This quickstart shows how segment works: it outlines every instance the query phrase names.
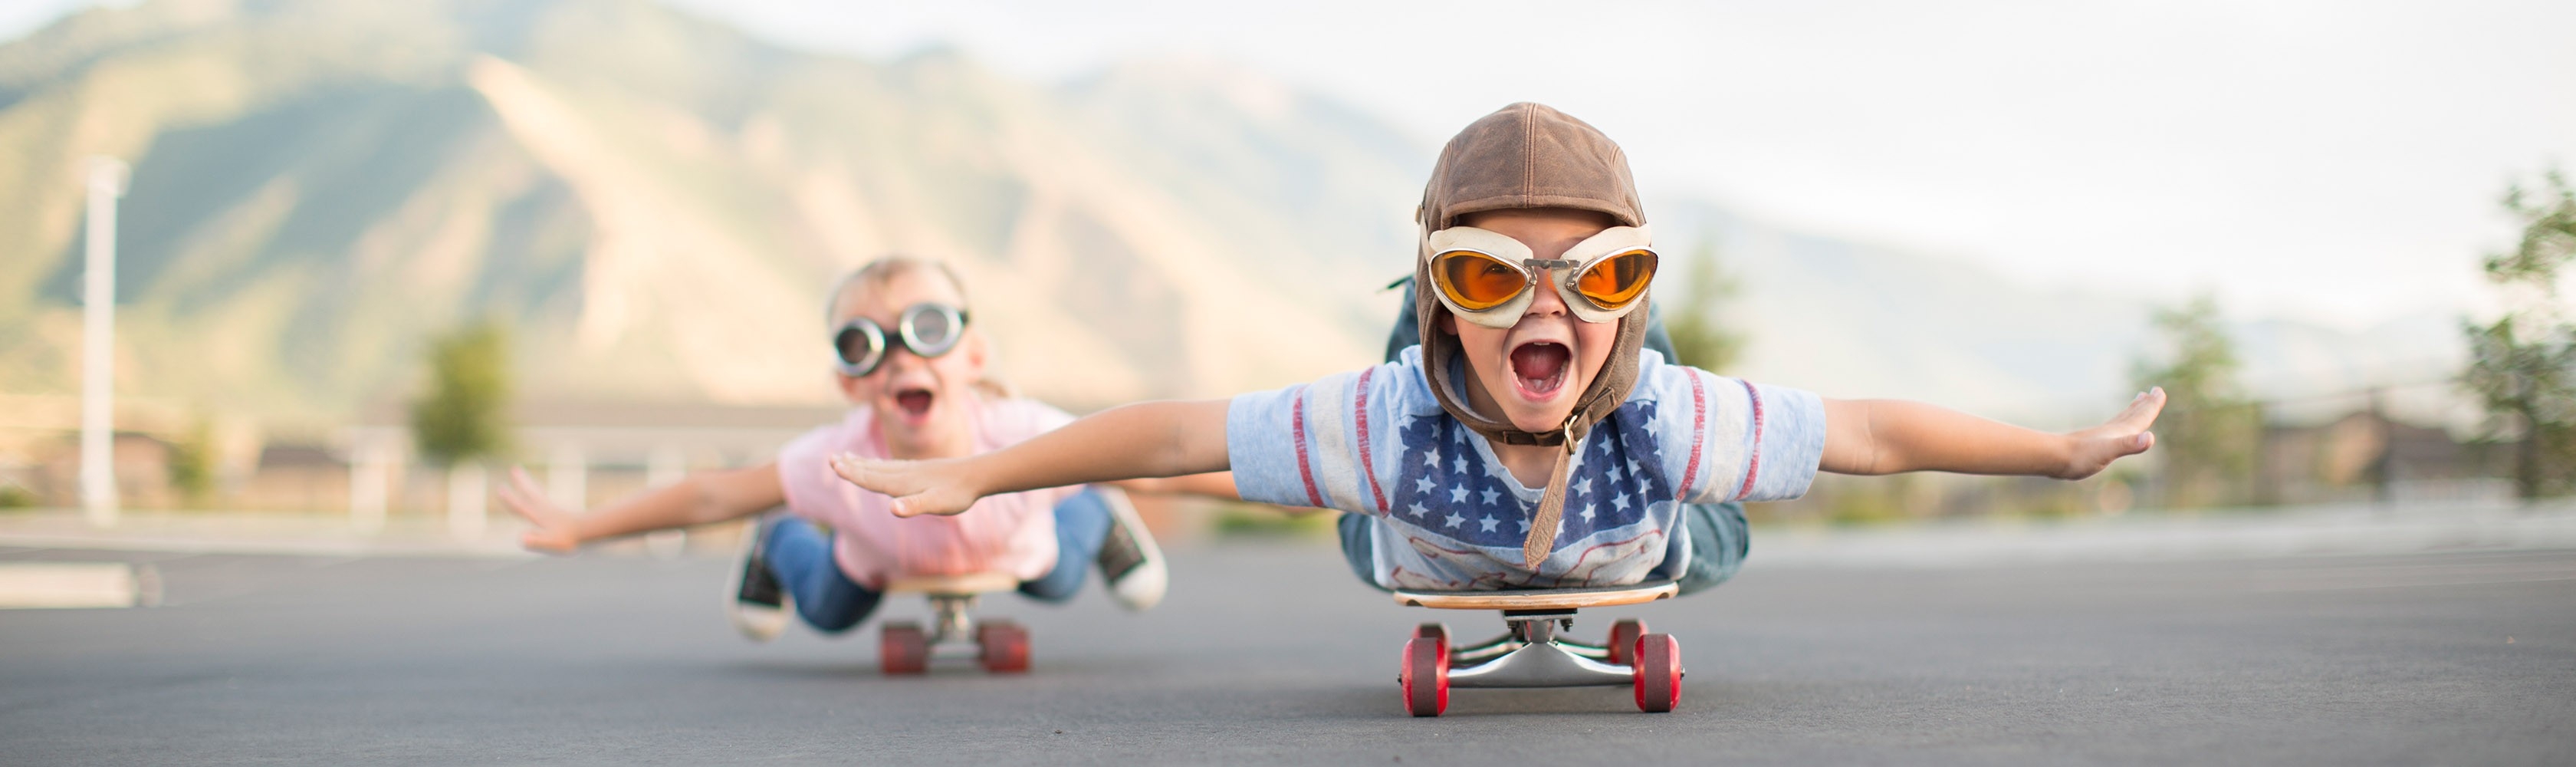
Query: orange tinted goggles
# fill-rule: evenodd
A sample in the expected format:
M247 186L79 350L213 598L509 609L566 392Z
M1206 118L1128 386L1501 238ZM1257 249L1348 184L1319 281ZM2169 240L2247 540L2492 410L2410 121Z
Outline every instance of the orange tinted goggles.
M1658 266L1658 256L1651 249L1637 248L1614 253L1586 264L1568 259L1524 259L1517 265L1495 255L1473 250L1451 250L1434 255L1432 274L1438 287L1449 301L1466 311L1486 311L1510 303L1535 286L1542 269L1574 273L1560 282L1561 295L1569 300L1579 299L1602 311L1617 311L1626 308L1644 294Z
M1611 227L1578 242L1553 259L1538 259L1527 244L1501 233L1470 226L1454 226L1430 232L1425 240L1430 259L1426 265L1440 301L1458 318L1486 327L1507 328L1517 323L1533 299L1541 274L1554 274L1554 287L1568 310L1583 322L1615 322L1645 299L1659 261L1651 245L1651 233L1646 227Z

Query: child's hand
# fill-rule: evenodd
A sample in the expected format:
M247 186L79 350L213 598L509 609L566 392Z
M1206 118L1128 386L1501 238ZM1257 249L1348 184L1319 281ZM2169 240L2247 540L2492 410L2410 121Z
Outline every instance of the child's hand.
M2167 396L2159 386L2137 396L2128 408L2102 425L2068 434L2071 444L2068 463L2056 477L2071 480L2082 479L2097 474L2118 458L2143 452L2154 444L2154 435L2147 431L2167 401Z
M560 509L546 499L542 490L523 468L513 466L508 481L499 486L496 493L505 507L528 521L535 527L522 535L522 546L530 550L558 554L570 554L578 549L582 541L576 529L577 515Z
M914 461L869 459L845 452L832 457L831 466L837 474L855 485L893 498L892 511L899 518L926 514L955 515L969 508L981 495L966 479L962 458Z

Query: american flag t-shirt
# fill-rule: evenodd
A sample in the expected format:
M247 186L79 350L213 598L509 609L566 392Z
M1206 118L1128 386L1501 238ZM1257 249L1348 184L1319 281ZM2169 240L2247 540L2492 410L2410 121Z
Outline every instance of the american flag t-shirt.
M1795 498L1810 484L1821 456L1824 426L1821 400L1805 391L1756 385L1662 362L1655 352L1643 352L1637 386L1619 408L1596 424L1570 459L1566 509L1551 553L1534 572L1524 566L1521 547L1542 489L1519 482L1501 465L1486 440L1444 413L1427 387L1417 346L1390 363L1289 388L1238 396L1229 407L1228 444L1238 489L1248 500L1332 508L1375 516L1375 578L1383 587L1451 590L1620 585L1668 575L1689 556L1680 518L1680 503Z

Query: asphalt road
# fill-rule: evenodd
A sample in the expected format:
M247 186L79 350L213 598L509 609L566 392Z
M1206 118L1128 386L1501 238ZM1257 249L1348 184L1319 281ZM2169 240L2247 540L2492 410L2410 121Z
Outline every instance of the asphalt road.
M2473 553L2166 563L1891 569L1762 566L1758 542L1752 567L1732 584L1679 602L1585 615L1577 631L1598 633L1614 614L1635 614L1680 637L1689 674L1679 712L1641 715L1623 690L1459 691L1446 718L1406 718L1392 677L1411 623L1438 616L1464 636L1500 628L1492 614L1398 608L1351 580L1330 550L1316 545L1214 545L1176 553L1170 601L1142 616L1119 612L1095 589L1067 608L1004 599L985 608L1032 626L1037 669L1023 678L959 671L895 680L877 675L873 622L840 639L801 629L768 646L736 638L716 607L726 562L612 557L537 560L355 559L0 549L0 560L150 561L166 583L163 607L0 613L0 763L852 763L1815 764L2567 764L2576 760L2576 552ZM918 617L926 608L907 598L887 612Z

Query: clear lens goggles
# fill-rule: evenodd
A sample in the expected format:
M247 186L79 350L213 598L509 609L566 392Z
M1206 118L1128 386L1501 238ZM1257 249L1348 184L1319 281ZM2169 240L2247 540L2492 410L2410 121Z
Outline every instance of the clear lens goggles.
M1611 227L1571 247L1559 259L1537 259L1527 245L1506 235L1472 227L1454 226L1430 235L1431 275L1441 300L1453 314L1476 324L1499 329L1515 325L1532 300L1542 272L1556 274L1555 287L1566 306L1584 322L1609 322L1624 316L1645 296L1659 263L1659 255L1651 248L1651 233L1644 227Z
M900 315L894 333L890 336L886 329L866 317L854 318L836 332L833 338L836 368L844 375L859 377L873 373L884 360L891 344L900 344L917 356L928 358L941 356L953 350L962 338L968 320L966 311L944 304L924 302L907 307Z

